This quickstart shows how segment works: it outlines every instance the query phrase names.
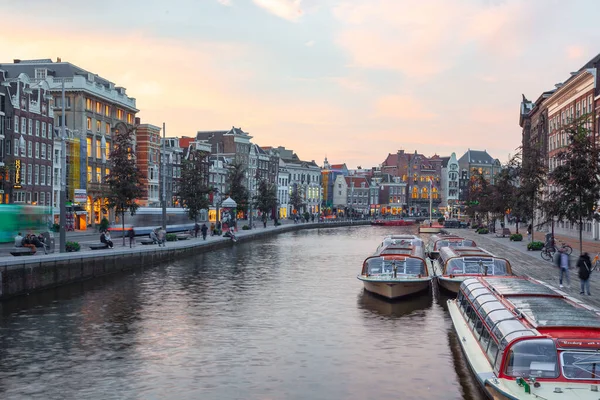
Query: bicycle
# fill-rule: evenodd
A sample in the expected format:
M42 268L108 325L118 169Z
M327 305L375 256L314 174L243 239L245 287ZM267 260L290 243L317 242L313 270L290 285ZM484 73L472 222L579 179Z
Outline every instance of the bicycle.
M541 258L547 261L551 261L554 259L554 255L556 251L555 247L553 246L544 246L541 251Z
M597 253L595 257L593 258L592 263L592 267L590 271L590 272L599 271L600 271L600 253Z

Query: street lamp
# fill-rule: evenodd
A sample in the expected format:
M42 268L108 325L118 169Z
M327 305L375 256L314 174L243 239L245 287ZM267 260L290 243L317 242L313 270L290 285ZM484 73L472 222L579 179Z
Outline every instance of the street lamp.
M66 139L65 106L65 83L63 78L61 86L61 180L60 203L60 228L59 233L60 253L66 253Z

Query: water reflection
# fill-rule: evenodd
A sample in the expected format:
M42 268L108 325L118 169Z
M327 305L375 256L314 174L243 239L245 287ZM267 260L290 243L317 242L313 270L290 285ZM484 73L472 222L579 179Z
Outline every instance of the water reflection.
M408 315L416 314L416 316L423 316L426 309L431 307L432 303L432 299L429 292L427 295L423 294L403 299L399 299L391 301L380 297L363 289L358 296L358 304L359 308L371 311L371 312L381 316L399 318Z

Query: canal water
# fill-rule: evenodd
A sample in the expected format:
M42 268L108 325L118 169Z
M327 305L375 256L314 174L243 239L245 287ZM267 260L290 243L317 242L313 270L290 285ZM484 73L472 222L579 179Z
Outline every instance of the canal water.
M384 235L409 229L365 226L298 231L259 241L237 244L233 247L134 272L70 286L5 302L0 307L0 398L13 399L363 399L483 399L464 359L445 306L446 299L435 292L392 303L365 293L357 277L363 259L372 254Z

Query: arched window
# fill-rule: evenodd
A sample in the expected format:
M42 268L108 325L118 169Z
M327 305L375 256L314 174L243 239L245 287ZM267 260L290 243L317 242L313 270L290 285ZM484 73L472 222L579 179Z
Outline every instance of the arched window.
M412 196L410 196L414 199L418 199L419 195L418 197L418 189L415 185L415 187L413 187L412 192Z
M433 199L437 199L439 198L439 194L437 189L438 188L434 187L432 189L432 197Z
M422 199L426 199L430 198L428 196L428 191L426 187L423 187L421 190L421 197Z

